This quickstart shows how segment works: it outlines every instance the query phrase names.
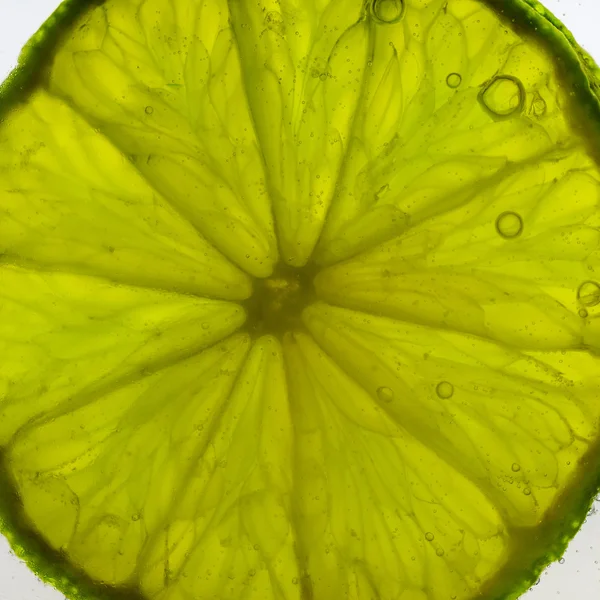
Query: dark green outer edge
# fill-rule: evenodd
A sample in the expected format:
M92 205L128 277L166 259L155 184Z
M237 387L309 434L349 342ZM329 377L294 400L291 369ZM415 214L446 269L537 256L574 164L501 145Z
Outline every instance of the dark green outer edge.
M563 555L568 545L581 528L600 490L600 437L589 448L578 464L576 474L571 480L561 496L556 501L551 511L546 514L544 519L533 531L528 528L512 529L512 544L508 549L509 558L507 563L473 600L516 600L535 584L546 567ZM526 545L529 549L525 552Z
M5 114L15 105L27 101L30 94L44 79L44 69L52 60L54 52L73 23L87 11L104 3L106 0L64 0L61 4L24 46L20 54L17 67L10 73L5 81L0 83L0 122Z
M579 45L568 28L537 0L479 0L484 4L488 5L510 29L517 31L520 35L531 38L540 44L554 57L559 76L572 94L569 105L566 109L569 116L571 126L587 141L587 149L600 166L600 69L590 54Z
M594 501L600 492L600 439L597 439L580 461L575 477L536 531L535 542L526 555L523 551L522 539L530 546L533 533L528 530L516 531L510 560L475 600L514 600L529 590L549 564L562 556L571 540L581 528ZM600 69L590 54L579 45L567 27L537 0L482 0L511 28L524 37L533 38L553 56L559 77L572 94L569 105L566 109L571 125L586 140L588 151L600 166ZM561 522L561 528L556 527L557 522Z
M479 0L491 8L511 28L545 46L556 59L556 65L564 83L570 87L573 95L568 113L573 115L572 126L584 135L591 153L600 165L600 69L592 58L576 41L571 33L554 15L535 0ZM579 475L556 504L555 509L536 530L537 542L525 557L518 541L523 538L530 546L532 533L528 530L514 531L515 541L511 559L475 600L513 600L528 590L548 564L561 556L572 538L580 528L600 488L600 438L581 460L578 471ZM53 549L38 535L32 532L11 478L4 453L0 448L0 533L5 535L14 551L40 578L73 600L144 600L138 591L99 585L70 563L63 554ZM32 37L21 52L18 65L0 87L0 121L15 105L27 101L29 95L44 79L44 71L69 28L87 11L101 4L106 0L65 0ZM575 487L580 492L576 497L571 492ZM557 531L556 521L563 523Z
M135 589L109 587L97 583L70 562L63 553L55 550L40 536L33 532L16 491L16 485L10 474L4 450L0 446L0 533L6 537L14 553L43 581L72 600L147 600ZM8 112L19 104L27 102L31 93L44 82L45 70L53 58L54 53L73 24L88 11L102 4L106 0L63 0L62 3L25 45L20 54L17 66L0 86L0 124Z
M10 474L5 453L0 448L0 533L6 537L16 556L23 560L32 571L42 580L72 600L148 600L134 589L109 587L95 582L81 570L70 563L64 554L53 549L43 538L33 531L23 509L22 504L17 494L14 480Z

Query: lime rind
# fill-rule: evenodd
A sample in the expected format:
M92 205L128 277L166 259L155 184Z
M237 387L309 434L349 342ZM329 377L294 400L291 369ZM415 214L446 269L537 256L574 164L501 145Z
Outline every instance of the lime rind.
M138 591L132 588L118 588L98 585L82 570L75 567L64 554L54 549L40 536L32 532L30 522L24 512L22 504L16 492L17 486L9 471L6 454L0 450L0 533L6 537L15 555L26 563L31 570L43 581L62 593L71 600L144 600L144 596Z
M17 65L3 82L0 82L0 122L8 110L14 105L25 101L29 95L44 75L43 70L53 58L53 51L60 43L69 26L74 23L87 11L102 4L106 0L64 0L60 5L46 20L38 30L29 40L20 52Z
M39 577L64 593L68 597L78 600L127 599L142 598L129 588L109 588L93 583L89 576L71 565L61 552L53 548L41 537L32 532L32 521L26 517L23 505L16 492L19 488L19 484L10 473L8 453L0 450L0 531L6 536L16 555L27 563ZM116 379L117 370L113 367L118 357L108 369L112 376L98 378L104 382L104 390L84 390L89 381L78 380L72 399L76 404L81 402L81 391L105 397L128 383L139 381L174 364L179 364L191 356L202 356L201 348L213 345L215 340L226 336L243 321L242 311L236 305L228 305L239 320L224 335L217 331L210 333L213 328L221 325L218 314L192 310L194 314L187 323L180 323L179 331L171 337L175 356L157 352L156 338L152 349L152 340L147 338L139 345L146 354L138 365L143 365L142 371L132 368L131 355L128 351L128 360L119 362L126 368ZM106 310L118 310L125 314L127 301L119 306L118 291L114 297L105 296L99 302L100 315ZM120 345L125 341L130 326L138 319L133 313L121 330ZM147 312L141 318L144 324L143 328L151 339L151 312ZM78 347L76 334L64 347L65 351L77 352L84 349ZM140 291L138 301L151 303L150 296L155 294L147 291ZM211 303L188 296L184 303L196 304ZM50 410L45 413L51 423L58 415ZM19 434L26 436L28 422L19 427ZM187 344L183 341L187 331L195 337ZM99 291L101 284L90 294L100 299L102 295ZM101 340L103 333L97 329L93 339ZM170 316L180 316L180 311L172 308ZM25 293L20 297L24 305L29 304ZM206 319L205 326L193 327L197 323L203 321L202 316ZM91 361L99 366L102 361L97 356ZM60 287L55 278L53 287L55 291ZM164 332L158 345L164 347ZM63 330L62 334L70 338L69 330ZM158 304L165 312L165 307L158 298ZM80 285L79 294L87 295ZM77 313L75 302L72 306L72 312ZM165 321L158 317L158 323L164 325ZM37 398L33 397L31 404L36 405ZM98 286L98 281L94 278L92 285ZM37 363L42 370L44 360ZM73 364L82 364L80 360L74 360ZM76 333L77 325L70 332ZM110 350L105 356L113 356ZM177 295L178 301L185 297ZM108 334L116 332L109 328ZM3 420L1 425L6 425L7 421ZM70 357L64 356L68 363ZM157 387L155 380L152 387Z
M557 560L563 555L572 539L584 523L596 498L600 492L600 439L588 451L581 460L582 466L579 470L581 475L577 480L573 480L560 497L556 499L555 510L548 512L544 520L536 529L536 543L526 552L522 551L531 541L531 531L525 528L513 534L509 555L511 555L504 567L481 591L473 600L515 600L535 585L543 571L553 562ZM561 522L562 527L557 530L556 522ZM578 490L579 494L573 494L574 489ZM527 563L532 566L526 568Z
M133 590L119 590L112 588L100 588L81 570L76 568L66 557L54 549L39 535L33 533L16 491L17 487L10 474L5 453L0 449L0 533L6 537L15 555L26 563L39 578L72 600L128 600L143 599ZM65 0L30 39L21 51L17 66L0 85L0 123L14 105L25 101L43 75L42 69L51 59L54 48L59 44L64 32L87 10L100 4L100 0Z
M564 66L562 74L566 81L570 81L580 105L587 106L587 116L600 132L600 68L592 56L578 44L570 30L550 11L535 0L514 0L510 3L503 0L481 0L496 12L499 18L507 20L513 28L519 28L551 47L553 52L558 55ZM103 4L106 0L64 0L61 4L30 39L20 53L18 65L0 85L0 119L13 103L23 102L25 97L23 92L29 93L35 86L42 74L42 70L52 58L53 49L60 43L65 31L87 11Z
M489 5L508 26L534 38L543 44L547 50L557 57L557 64L561 77L569 86L573 93L570 99L570 108L564 113L575 116L571 124L579 130L583 121L588 134L584 136L590 150L597 160L600 156L600 68L592 56L580 46L569 29L549 10L536 0L518 0L511 2L504 0L483 0L484 4Z
M540 537L527 558L520 554L519 535L514 536L515 556L480 595L481 600L507 600L515 598L526 590L548 563L559 557L584 520L591 503L590 499L600 490L600 461L594 458L600 456L600 447L596 445L589 449L579 470L581 477L568 486L567 491L577 488L581 492L575 497L566 491L556 504L561 508L548 515L540 528ZM93 600L142 598L130 590L101 587L94 583L82 572L76 569L58 552L53 550L38 536L32 535L8 474L4 456L0 454L0 490L0 526L18 556L24 559L38 575L71 598ZM586 114L579 115L579 123L593 124L597 129L600 119L600 70L591 58L576 42L568 30L537 2L525 0L508 3L498 0L484 0L497 12L529 32L552 47L564 66L562 73L564 81L571 82L576 96L573 105L575 112L584 105ZM30 41L21 55L19 65L0 89L0 118L15 103L22 101L21 95L35 87L40 73L63 32L87 9L99 5L98 1L67 0ZM593 145L600 136L587 134L586 139ZM563 525L557 532L556 521L561 521ZM528 530L522 530L522 539L529 535ZM524 570L523 564L535 565L530 569ZM518 589L513 589L516 580L520 581ZM535 26L537 34L532 31Z
M506 550L507 562L473 599L482 600L512 600L518 597L536 582L542 572L548 565L562 556L572 538L581 527L600 488L600 441L597 441L580 460L586 467L579 469L579 475L571 480L564 491L541 522L535 525L536 539L532 544L532 530L528 527L512 527L510 533L511 544ZM373 389L373 382L367 380L372 376L376 381L387 383L380 363L376 360L378 353L387 353L393 338L372 337L368 346L363 342L369 337L357 334L347 325L353 322L367 331L372 331L375 337L386 327L383 319L371 317L362 324L361 314L323 305L315 305L304 312L307 328L322 349L335 359L348 376L359 383L362 389ZM412 420L410 413L421 408L418 401L415 409L410 401L404 407L402 398L409 398L408 390L398 389L392 393L394 382L390 379L389 387L377 393L386 411L390 410L389 395L395 395L398 399L395 410L402 410L406 430L411 431L412 423L422 428L423 419ZM420 326L407 328L407 339L422 339L416 332ZM353 347L349 360L339 352L342 347ZM421 435L437 439L444 437L430 431ZM469 478L474 481L480 479L475 469ZM522 467L517 464L512 467L513 472L520 471ZM430 378L435 381L440 376L432 372ZM441 455L449 455L440 445L439 450ZM411 366L411 358L409 354L404 362ZM436 414L432 407L427 407L428 414ZM361 363L367 365L361 374L359 367ZM435 431L440 431L433 421L432 426ZM395 326L390 322L388 326L390 331ZM443 342L433 346L443 348ZM451 394L437 394L442 398ZM432 329L430 335L436 335Z

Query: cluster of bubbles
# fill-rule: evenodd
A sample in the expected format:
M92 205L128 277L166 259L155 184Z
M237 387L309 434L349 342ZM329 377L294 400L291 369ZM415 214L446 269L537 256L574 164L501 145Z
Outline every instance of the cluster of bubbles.
M285 26L284 22L283 17L280 12L274 11L269 11L265 17L265 24L268 29L273 32L279 35L283 35L285 32Z
M487 113L496 119L510 118L519 114L524 110L527 97L524 86L518 78L511 75L498 75L482 85L478 98L478 102ZM532 95L529 110L529 114L537 118L543 117L547 110L547 104L539 91L535 91ZM453 71L446 76L446 85L453 90L460 87L463 81L462 74Z
M478 101L487 113L496 119L510 118L521 113L525 107L527 95L522 83L518 78L511 75L497 75L483 85L478 95ZM547 104L538 90L532 93L529 114L537 118L543 117L547 110ZM460 87L463 81L462 74L453 71L446 76L446 85L453 90Z
M589 280L582 283L577 290L577 300L580 305L578 312L578 314L582 319L586 319L589 315L588 308L596 306L600 303L600 284L594 281Z

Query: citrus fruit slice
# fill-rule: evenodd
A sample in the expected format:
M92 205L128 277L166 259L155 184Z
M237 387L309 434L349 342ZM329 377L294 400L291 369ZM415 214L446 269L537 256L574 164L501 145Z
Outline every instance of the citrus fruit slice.
M597 67L560 23L533 0L67 0L26 47L19 66L2 88L0 126L0 525L19 557L70 598L186 600L461 600L517 598L562 551L582 522L600 483L600 108Z

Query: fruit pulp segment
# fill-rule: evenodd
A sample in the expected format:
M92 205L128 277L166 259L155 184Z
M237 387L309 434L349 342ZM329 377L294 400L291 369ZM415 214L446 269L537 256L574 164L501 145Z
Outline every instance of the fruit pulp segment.
M286 600L368 599L433 600L516 597L563 548L581 522L598 484L600 302L598 108L593 67L555 21L522 0L504 3L469 0L343 0L339 1L107 0L101 3L67 3L42 34L60 38L28 86L7 86L0 126L0 346L0 444L2 451L2 527L40 573L72 597L231 598Z

